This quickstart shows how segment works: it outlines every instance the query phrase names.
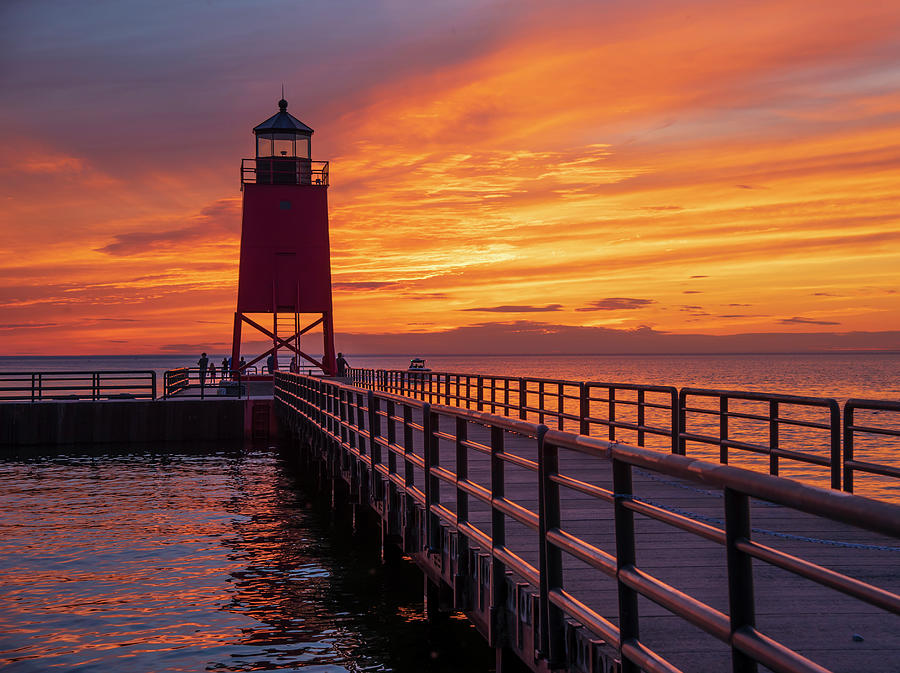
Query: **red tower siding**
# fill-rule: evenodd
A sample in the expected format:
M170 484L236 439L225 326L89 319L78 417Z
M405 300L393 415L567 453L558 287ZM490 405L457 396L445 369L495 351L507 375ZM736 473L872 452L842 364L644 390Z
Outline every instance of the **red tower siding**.
M268 313L294 308L299 293L299 313L331 313L332 308L327 199L327 187L312 185L282 185L244 184L243 217L237 311L243 313ZM277 306L273 306L273 288L277 291Z

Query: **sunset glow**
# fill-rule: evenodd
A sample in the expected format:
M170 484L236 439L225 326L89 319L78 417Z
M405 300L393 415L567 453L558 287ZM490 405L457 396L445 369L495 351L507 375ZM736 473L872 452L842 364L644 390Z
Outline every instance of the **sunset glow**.
M6 252L1 263L0 338L5 355L226 351L236 299L241 212L240 158L253 156L251 127L274 113L283 80L292 113L314 128L312 158L331 161L329 192L337 348L392 350L380 336L409 335L402 343L415 353L418 335L458 335L459 352L476 351L479 341L508 331L597 327L687 335L880 333L796 347L900 348L900 6L896 3L809 2L445 3L439 10L392 2L353 7L329 3L255 5L93 4L85 11L48 2L16 3L0 11L2 110L0 110L1 217ZM484 353L504 348L502 343L480 342Z

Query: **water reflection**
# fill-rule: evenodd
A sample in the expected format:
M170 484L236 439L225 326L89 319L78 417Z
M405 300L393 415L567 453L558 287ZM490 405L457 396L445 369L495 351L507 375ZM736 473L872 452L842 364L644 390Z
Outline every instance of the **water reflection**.
M437 630L422 620L422 578L412 569L381 566L375 540L351 533L344 522L334 522L328 510L317 506L297 483L299 475L272 451L81 456L0 462L0 654L0 664L12 671L37 671L56 666L67 670L194 671L308 670L313 671L488 670L491 654L466 621L455 620Z

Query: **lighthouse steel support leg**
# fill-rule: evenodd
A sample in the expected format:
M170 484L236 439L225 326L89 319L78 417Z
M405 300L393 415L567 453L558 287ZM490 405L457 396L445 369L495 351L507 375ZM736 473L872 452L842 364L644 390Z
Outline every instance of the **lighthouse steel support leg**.
M326 374L333 376L337 374L337 369L335 355L333 320L331 311L323 313L323 335L324 343L322 368Z
M277 283L273 279L273 301L272 305L273 309L273 331L272 335L273 341L273 348L271 352L273 360L273 370L278 370L278 360L277 360L279 344L279 340L277 335L278 325Z
M273 359L273 369L278 369L278 358L279 338L277 335L277 313L273 313L274 324L273 327L273 347L271 352Z
M239 312L235 312L235 318L233 336L233 343L230 366L233 372L236 368L240 358L241 334L241 329L244 318L243 314ZM223 378L227 373L230 377L231 372L222 372Z

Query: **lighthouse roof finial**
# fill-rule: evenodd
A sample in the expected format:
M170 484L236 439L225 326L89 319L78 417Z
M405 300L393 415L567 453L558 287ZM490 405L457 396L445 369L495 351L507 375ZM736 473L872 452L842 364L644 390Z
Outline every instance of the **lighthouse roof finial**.
M252 129L255 134L285 132L297 135L311 135L314 130L287 112L288 103L284 97L284 86L282 83L282 98L278 102L279 112Z

